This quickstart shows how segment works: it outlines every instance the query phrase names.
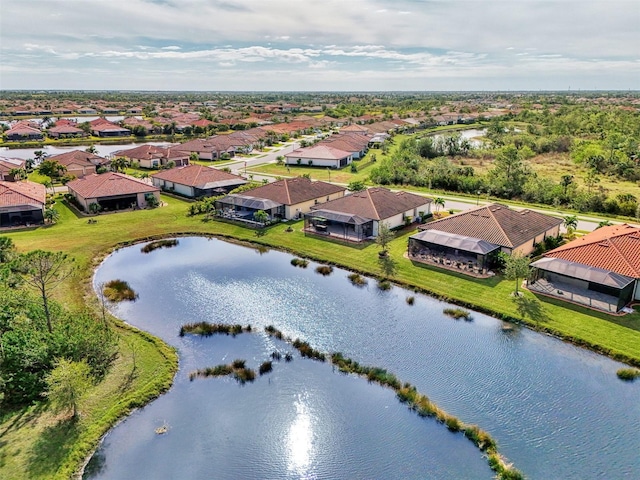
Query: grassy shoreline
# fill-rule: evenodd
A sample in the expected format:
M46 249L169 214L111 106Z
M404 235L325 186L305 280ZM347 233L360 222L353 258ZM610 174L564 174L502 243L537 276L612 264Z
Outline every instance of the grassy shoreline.
M292 223L293 232L285 232L286 225L280 224L268 228L263 236L257 237L254 231L223 222L204 222L201 217L186 217L188 201L162 196L167 206L152 210L134 211L96 217L99 223L87 224L86 217L78 216L60 201L56 207L61 215L57 225L4 233L12 238L20 251L39 249L64 251L75 257L80 271L56 292L56 298L72 308L98 308L91 284L94 269L113 251L132 244L164 238L196 235L214 237L253 248L268 247L291 253L295 256L343 268L378 279L383 278L375 244L357 246L305 236L300 222ZM146 403L168 389L178 365L177 353L158 338L113 318L113 324L120 338L120 354L117 364L104 382L94 388L84 405L84 417L76 427L65 432L56 426L56 419L40 404L5 415L0 419L0 433L7 442L0 450L0 477L21 479L68 478L75 473L110 428L133 409ZM518 305L510 295L514 285L499 278L481 280L412 263L405 256L407 238L413 231L401 231L390 244L389 256L396 266L395 274L389 279L395 284L508 321L524 324L535 330L553 335L634 366L640 366L640 313L616 317L524 292L525 303ZM136 377L126 384L137 358Z

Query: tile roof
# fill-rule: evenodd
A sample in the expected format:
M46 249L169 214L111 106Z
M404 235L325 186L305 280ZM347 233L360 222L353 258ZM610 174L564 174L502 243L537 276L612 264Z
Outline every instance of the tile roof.
M243 195L251 197L268 199L286 205L293 205L347 190L343 187L320 181L312 181L304 177L295 177L277 181L243 192Z
M94 174L86 176L83 178L74 180L68 183L67 187L84 198L97 198L141 193L159 192L159 188L155 187L135 178L120 173L110 172L102 174Z
M44 185L28 181L10 182L0 181L0 207L13 207L25 205L36 205L41 208L46 200L46 190Z
M194 164L162 171L150 176L152 177L180 184L201 188L213 188L218 184L227 186L230 185L240 185L248 182L240 176L236 175L217 169L201 165Z
M545 257L557 258L617 273L631 278L640 278L640 228L626 224L603 227L553 250L546 253Z
M88 166L101 165L109 162L108 159L95 154L79 150L72 150L64 153L48 157L47 160L55 161L64 166L68 166L72 164L79 164Z
M417 208L432 202L430 198L402 191L394 192L382 187L375 187L362 191L353 193L344 197L324 203L317 207L325 210L351 214L370 219L377 220L384 220L414 208Z
M314 146L305 148L301 148L294 150L289 153L285 154L285 157L299 157L317 159L339 160L351 156L351 152L339 149L329 145L323 145L319 144Z
M18 168L24 168L26 164L26 160L23 159L13 158L0 157L0 172L4 174L8 174L12 170Z
M513 210L505 205L495 203L493 204L472 209L422 225L419 229L426 230L432 229L470 237L479 238L502 247L515 248L528 242L552 228L560 225L563 220L527 209L519 211Z

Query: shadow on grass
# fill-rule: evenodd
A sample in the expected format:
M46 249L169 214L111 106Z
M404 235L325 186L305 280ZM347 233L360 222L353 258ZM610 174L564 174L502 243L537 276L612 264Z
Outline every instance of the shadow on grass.
M62 463L79 436L80 430L79 424L76 420L71 419L60 421L56 424L44 429L35 442L27 460L27 473L33 477L40 477L53 474Z
M478 278L467 275L451 270L440 268L410 259L413 266L421 268L438 273L447 275L473 283L492 288L496 286L502 282L502 277L498 275L486 278Z
M386 279L394 276L397 272L398 268L398 263L392 259L388 254L383 256L379 256L378 261L380 267L383 275Z
M515 303L518 314L524 319L529 319L537 324L548 321L549 317L545 311L541 302L535 298L524 296L513 296L513 302Z
M334 237L327 235L318 235L305 231L303 232L306 238L307 237L327 242L352 248L358 250L362 250L374 243L372 241L352 242L344 240Z

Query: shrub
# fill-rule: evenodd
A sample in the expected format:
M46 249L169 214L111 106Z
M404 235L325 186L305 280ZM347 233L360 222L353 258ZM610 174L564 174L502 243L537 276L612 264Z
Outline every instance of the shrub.
M245 368L246 362L245 360L237 359L232 362L232 367L235 369L241 369Z
M406 297L406 303L409 305L414 305L415 301L415 297L413 296L410 296Z
M382 280L378 281L378 288L383 291L386 291L391 289L392 287L392 285L390 281L385 279L386 280Z

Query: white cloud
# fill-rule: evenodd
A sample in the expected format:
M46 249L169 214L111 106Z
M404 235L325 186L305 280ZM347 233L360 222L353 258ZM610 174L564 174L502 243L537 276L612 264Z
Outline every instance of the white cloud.
M34 83L39 88L60 88L64 85L47 86L50 78L71 78L70 72L87 82L86 88L99 88L91 82L131 83L127 88L140 88L148 85L143 77L151 67L183 82L171 88L191 89L212 77L208 68L223 67L216 80L234 85L237 78L224 78L231 67L248 74L245 82L254 82L254 88L281 89L282 83L264 72L277 72L301 82L297 89L313 85L352 88L356 78L361 88L414 79L418 88L429 88L432 79L466 79L466 88L473 89L477 79L493 77L495 88L524 88L523 82L552 86L555 79L574 76L576 86L582 78L592 86L590 78L608 78L611 86L627 83L624 88L640 88L638 11L637 0L601 0L564 1L522 0L517 2L457 0L420 2L405 0L326 0L322 2L193 0L152 2L144 0L35 0L29 1L3 0L0 20L1 88L22 88ZM310 68L322 72L322 79L304 80ZM52 76L36 75L39 69L55 72ZM437 88L453 88L453 84L442 82ZM64 8L64 16L48 14ZM98 70L103 74L98 80L92 74ZM191 68L189 76L177 74Z

